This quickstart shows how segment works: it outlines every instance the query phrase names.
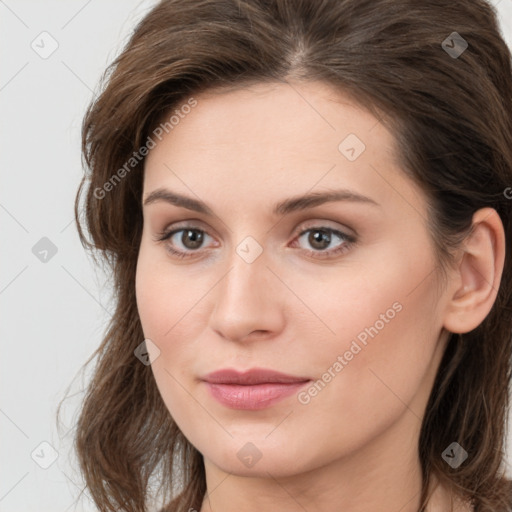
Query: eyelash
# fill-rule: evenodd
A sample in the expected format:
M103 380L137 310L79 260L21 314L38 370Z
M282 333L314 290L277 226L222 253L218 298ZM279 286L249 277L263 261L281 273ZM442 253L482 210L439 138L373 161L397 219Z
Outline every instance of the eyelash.
M311 231L324 231L335 235L341 238L343 242L338 248L327 251L323 250L311 250L303 249L310 256L321 259L327 258L331 258L344 253L351 249L356 242L356 237L347 234L327 226L313 226L301 231L295 238L298 239L305 234ZM175 234L185 230L196 231L207 234L203 229L200 229L196 226L181 226L171 230L159 232L154 239L155 242L163 242L169 239ZM199 250L188 252L178 251L167 244L166 250L173 256L180 259L193 258ZM323 256L318 256L320 254Z
M343 239L344 243L336 249L328 251L322 250L303 250L309 255L315 257L319 254L328 254L327 259L343 253L351 249L356 242L356 237L342 232L326 226L313 226L301 231L296 238L298 238L311 231L324 231L336 235ZM171 238L175 234L187 230L196 231L204 234L208 234L204 230L200 229L196 226L190 225L191 226L186 225L174 229L158 233L154 239L157 242L162 242ZM180 259L194 257L199 250L189 252L177 251L169 245L165 248L171 255ZM322 255L320 259L324 258Z

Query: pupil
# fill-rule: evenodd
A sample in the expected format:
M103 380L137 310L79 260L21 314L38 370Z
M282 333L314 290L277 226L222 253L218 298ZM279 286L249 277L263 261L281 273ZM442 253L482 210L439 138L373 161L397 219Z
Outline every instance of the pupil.
M186 230L188 231L184 231L183 235L182 240L185 246L190 246L190 243L184 241L187 236L192 243L191 245L193 246L188 248L196 248L200 246L203 238L203 234L201 232L193 230Z
M310 241L311 245L317 248L321 249L325 249L325 247L329 245L330 241L330 235L325 231L319 230L315 230L310 236ZM322 242L326 242L327 244L326 246L322 246ZM320 244L320 247L317 247L317 244Z

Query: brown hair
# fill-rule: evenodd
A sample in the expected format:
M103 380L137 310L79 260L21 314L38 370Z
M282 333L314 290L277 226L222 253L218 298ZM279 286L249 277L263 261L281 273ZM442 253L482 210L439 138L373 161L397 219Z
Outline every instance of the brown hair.
M512 239L512 225L509 189L512 184L512 87L511 54L501 35L494 7L482 0L162 0L140 21L120 56L108 67L101 81L102 92L89 106L83 124L83 157L91 173L83 177L74 205L80 239L87 250L98 250L111 271L117 305L101 345L86 364L98 357L76 427L76 452L89 491L101 511L146 511L150 499L160 495L170 511L200 510L206 487L202 456L180 432L161 399L151 369L134 357L134 351L144 338L136 306L135 275L143 222L141 202L144 158L125 165L145 143L162 117L191 97L211 88L241 88L252 83L293 80L325 82L348 94L382 120L395 136L402 169L424 190L429 202L429 225L441 271L453 263L451 252L468 234L474 211L487 206L497 209L504 226L508 248ZM507 421L512 322L512 267L508 250L501 282L493 308L479 327L463 335L451 334L436 378L421 427L419 453L423 475L421 510L425 509L432 475L472 502L477 512L510 510L512 496L509 483L504 477L504 443ZM462 465L453 470L440 455L455 440L470 454ZM79 200L86 182L85 221L93 242L87 241L79 219ZM460 55L449 54L454 46L455 31L469 44Z

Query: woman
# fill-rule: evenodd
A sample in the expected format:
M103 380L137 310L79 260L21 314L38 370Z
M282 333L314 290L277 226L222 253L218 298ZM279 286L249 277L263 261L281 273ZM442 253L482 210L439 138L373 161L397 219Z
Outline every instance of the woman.
M389 0L163 0L139 23L121 55L108 70L101 95L91 104L83 124L83 153L91 172L80 184L75 209L82 244L99 252L111 266L117 308L97 354L98 361L76 428L76 450L89 491L100 510L235 511L498 511L510 510L512 493L504 472L504 445L510 372L512 291L510 255L512 162L512 56L501 36L493 7L482 0L435 1ZM78 219L79 199L86 183L85 219L92 241L87 240Z

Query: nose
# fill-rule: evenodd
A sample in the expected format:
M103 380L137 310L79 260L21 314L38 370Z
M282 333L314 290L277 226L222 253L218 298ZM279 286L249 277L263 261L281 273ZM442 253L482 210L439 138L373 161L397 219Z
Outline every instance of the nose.
M268 266L268 262L263 253L255 260L249 263L234 252L229 269L215 288L213 298L215 302L210 319L211 328L221 337L228 340L241 342L258 339L273 337L283 329L285 308L284 303L287 298L285 292L285 287L282 282Z

